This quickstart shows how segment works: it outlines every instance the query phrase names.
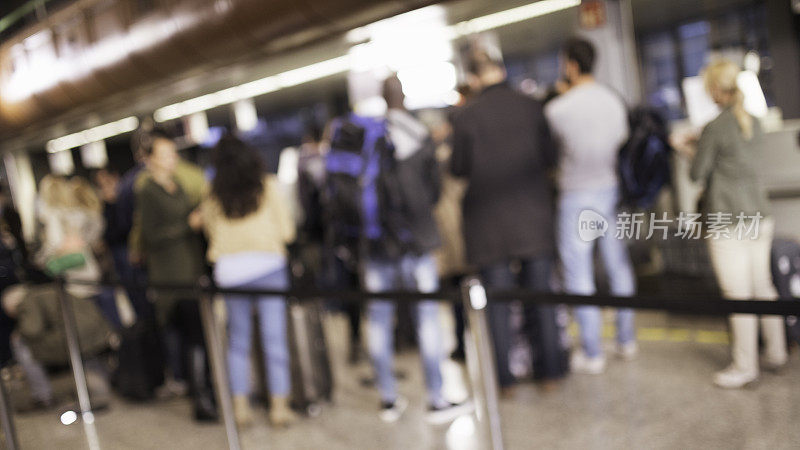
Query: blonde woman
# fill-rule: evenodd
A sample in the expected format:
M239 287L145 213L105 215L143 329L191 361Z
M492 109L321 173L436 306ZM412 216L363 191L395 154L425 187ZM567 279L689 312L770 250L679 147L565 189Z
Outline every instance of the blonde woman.
M775 300L777 296L770 274L770 255L774 221L770 215L767 198L756 174L756 161L762 149L760 124L744 110L742 93L736 84L740 69L736 64L724 59L710 63L703 72L706 90L721 110L720 114L704 128L697 144L691 174L693 180L706 182L702 212L709 223L713 217L724 218L732 223L726 232L708 239L708 247L713 268L723 296L732 300ZM740 388L756 380L759 374L758 334L759 317L748 314L734 314L729 318L732 337L732 365L715 375L714 384L726 388ZM776 316L760 317L762 335L766 343L766 365L776 369L786 363L787 357L783 319ZM725 216L708 216L719 213Z
M82 255L85 263L78 267L68 269L63 274L66 280L99 281L101 277L100 267L94 253L100 246L104 224L102 213L102 204L90 183L85 178L75 177L69 180L62 177L47 175L40 183L40 201L38 207L39 220L42 226L40 237L42 245L36 256L36 262L43 267L51 260L69 254L78 253ZM68 292L77 298L90 298L95 301L108 321L117 328L121 325L113 293L102 290L92 286L67 283Z
M80 178L69 180L62 177L48 175L40 182L40 200L38 213L41 226L41 249L37 255L37 260L43 267L50 259L69 253L83 253L87 263L81 267L70 270L64 275L68 278L95 280L99 277L99 269L92 253L92 249L100 240L103 228L103 223L99 200L87 181ZM86 297L93 289L88 287L70 286L73 295Z

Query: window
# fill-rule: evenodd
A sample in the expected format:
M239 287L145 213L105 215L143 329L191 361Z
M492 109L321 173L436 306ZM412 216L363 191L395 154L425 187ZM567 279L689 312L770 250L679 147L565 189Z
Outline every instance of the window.
M741 58L747 51L754 50L765 60L769 57L766 23L766 12L763 3L738 9L729 10L704 20L697 20L669 25L665 28L640 33L638 39L646 103L660 111L667 120L674 120L684 118L683 98L680 86L683 78L699 75L712 51L720 51L727 55ZM770 64L763 64L759 76L768 104L774 104L770 83Z

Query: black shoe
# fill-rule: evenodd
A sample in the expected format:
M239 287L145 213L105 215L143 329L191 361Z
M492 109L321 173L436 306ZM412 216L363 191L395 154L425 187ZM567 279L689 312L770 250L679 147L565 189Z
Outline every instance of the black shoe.
M474 410L474 404L468 400L459 404L447 402L443 405L437 406L429 406L426 416L426 420L428 423L437 425L449 422L460 416L472 413Z
M451 353L450 358L455 361L462 362L464 362L466 358L465 357L465 352L463 347L458 347Z
M217 422L219 419L215 403L210 395L202 395L200 396L196 396L194 400L194 412L195 420L199 422Z
M202 347L197 346L189 350L188 361L191 394L193 400L195 420L203 422L211 422L219 419L215 402L213 390L211 387L208 375L208 370L205 352Z
M348 357L348 363L351 365L356 365L360 362L362 354L361 347L360 343L356 341L351 341Z

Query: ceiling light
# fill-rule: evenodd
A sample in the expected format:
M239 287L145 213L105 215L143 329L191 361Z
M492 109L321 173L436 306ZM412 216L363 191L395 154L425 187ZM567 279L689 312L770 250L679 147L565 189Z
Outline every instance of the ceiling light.
M355 69L364 71L365 67L355 67L363 58L353 58L348 54L270 76L227 89L163 107L155 110L154 119L159 123L223 105L316 80ZM441 35L447 39L456 39L470 34L482 32L580 5L581 0L543 0L469 20L444 28ZM346 37L349 41L356 42L362 41L369 37L371 29L382 26L387 20L351 30ZM424 8L425 12L434 15L440 10ZM407 13L409 17L420 18L412 13Z
M138 126L139 122L136 117L131 116L117 121L91 128L86 130L61 137L47 142L46 148L49 153L54 153L85 145L90 143L99 141L121 134L135 130Z
M548 14L580 5L581 0L542 0L533 3L487 15L459 23L453 26L454 32L453 34L459 37L475 33L479 33Z

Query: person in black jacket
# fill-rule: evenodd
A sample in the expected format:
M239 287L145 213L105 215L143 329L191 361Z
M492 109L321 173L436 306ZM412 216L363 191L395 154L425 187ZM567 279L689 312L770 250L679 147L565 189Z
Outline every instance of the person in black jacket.
M468 180L468 186L463 201L463 226L468 264L478 268L487 287L508 289L522 287L538 291L549 291L554 255L554 192L548 173L555 165L556 153L540 103L515 91L507 85L504 66L483 52L477 52L470 58L468 70L484 87L481 93L453 116L453 153L451 161L451 172ZM555 307L548 305L529 306L525 308L527 332L533 350L535 378L549 382L544 386L553 386L552 382L566 373L566 353L562 348ZM510 311L508 303L492 303L488 308L501 388L510 388L515 380L509 368L509 350L512 338L509 325Z
M400 199L400 204L384 204L380 212L387 215L381 220L389 233L399 239L395 241L386 236L369 247L362 263L363 281L365 290L376 293L397 290L433 292L439 288L438 270L432 253L440 244L440 237L432 213L440 191L438 168L432 143L427 128L411 115L403 105L404 97L400 80L395 75L384 82L383 92L388 108L386 119L387 136L392 145L393 153L381 181L382 199ZM367 306L369 352L375 369L378 389L382 400L380 418L387 423L399 420L408 402L398 395L393 370L393 333L396 304L386 299L374 299ZM422 300L416 304L417 333L424 370L429 404L427 420L432 423L443 423L469 411L470 403L452 404L443 398L440 365L444 357L439 320L439 304L433 300Z
M116 189L112 192L104 192L103 197L107 207L105 213L108 227L105 237L114 241L113 245L109 244L117 277L122 281L131 285L125 289L138 320L151 320L154 316L154 308L147 298L145 290L135 286L147 283L147 277L141 256L129 248L129 237L133 227L134 217L135 198L134 187L136 180L144 169L144 145L148 139L148 135L153 126L150 122L145 122L134 133L131 139L131 150L136 164L115 181Z

